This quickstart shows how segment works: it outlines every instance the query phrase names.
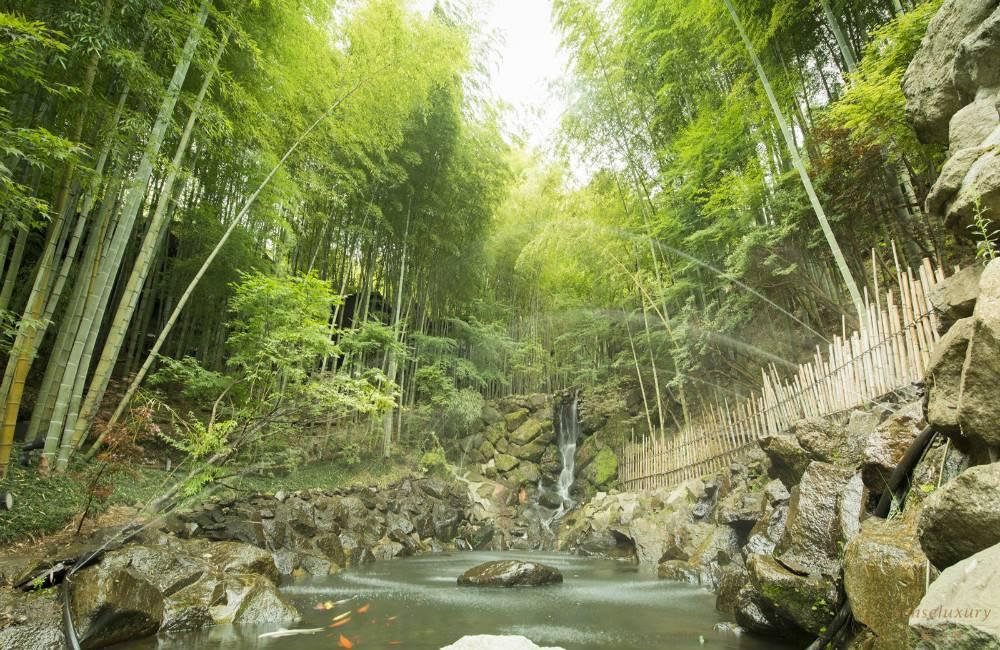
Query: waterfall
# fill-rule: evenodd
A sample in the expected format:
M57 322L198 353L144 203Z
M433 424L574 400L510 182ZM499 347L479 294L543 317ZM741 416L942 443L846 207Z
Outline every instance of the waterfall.
M558 442L562 465L557 485L557 492L564 504L571 501L570 496L570 489L574 480L576 450L579 431L578 414L578 400L575 394L571 400L561 405L558 438Z
M575 457L579 435L578 396L574 393L572 399L561 404L559 415L558 445L562 465L556 488L557 494L560 499L560 505L546 524L546 528L550 524L564 515L574 504L570 496L570 491L574 481L575 467Z

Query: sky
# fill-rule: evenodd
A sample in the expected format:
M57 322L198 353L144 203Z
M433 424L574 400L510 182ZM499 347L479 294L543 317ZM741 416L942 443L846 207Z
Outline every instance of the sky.
M529 145L542 149L556 131L565 106L558 93L552 87L552 83L563 77L569 61L559 47L559 36L551 20L551 4L549 0L480 0L478 16L486 32L494 35L495 50L492 68L492 85L496 97L510 106L505 125L512 133L522 133ZM426 12L434 5L434 0L417 0L415 4L419 10Z

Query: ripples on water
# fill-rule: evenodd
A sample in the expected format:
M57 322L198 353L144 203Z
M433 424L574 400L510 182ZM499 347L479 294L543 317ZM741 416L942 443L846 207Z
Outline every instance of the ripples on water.
M714 609L714 595L700 588L658 580L652 570L608 560L587 559L563 554L478 552L442 554L382 562L347 570L333 577L292 579L281 588L305 617L295 628L325 628L313 635L258 639L258 635L279 627L217 626L203 631L167 635L128 644L129 649L185 650L191 648L222 649L314 650L339 647L341 633L356 649L382 648L437 649L468 634L514 634L526 636L538 644L564 646L567 650L650 649L760 650L783 647L776 642L716 631L715 624L726 619ZM565 583L543 587L509 589L458 587L455 579L466 570L486 560L515 558L540 561L560 569ZM334 616L370 604L365 613L354 612L349 623L329 629ZM353 599L327 612L313 609L319 602Z

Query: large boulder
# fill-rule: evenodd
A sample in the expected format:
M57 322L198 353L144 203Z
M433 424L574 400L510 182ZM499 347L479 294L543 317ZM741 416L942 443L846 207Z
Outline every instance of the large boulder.
M711 524L678 520L665 526L665 550L659 561L676 560L689 560L710 533L716 527Z
M507 433L506 422L502 420L489 426L484 433L486 440L494 447L501 438L505 438Z
M626 537L634 547L636 556L640 564L656 564L664 553L666 542L663 533L663 529L655 518L638 517L627 524L615 526L612 530Z
M928 296L937 317L940 330L942 334L954 325L956 321L972 316L979 293L979 285L983 267L977 263L962 269L958 272L932 288Z
M792 489L784 535L776 550L781 558L805 566L810 570L834 574L838 573L841 545L846 542L850 532L840 513L853 512L860 514L861 496L853 470L821 462L813 462L809 466L798 485Z
M520 408L518 409L503 415L507 432L513 432L528 420L530 413L527 408Z
M762 437L759 441L760 448L764 451L770 461L769 475L773 478L777 478L789 488L798 484L811 460L807 451L801 447L795 436L786 434L775 434Z
M510 455L522 461L528 461L534 463L540 462L546 449L550 444L539 437L525 444L517 444L512 440L508 450Z
M1000 384L1000 259L991 262L984 271L980 281L980 295L974 311L974 326L962 374L958 415L962 434L976 446L991 448L1000 448L1000 411L997 407L997 388Z
M771 556L753 555L747 563L751 583L758 596L757 601L764 609L769 620L786 622L809 634L819 634L834 616L838 605L839 595L837 586L833 580L817 573L802 574L794 572Z
M295 623L302 619L297 610L278 590L268 578L261 576L239 576L227 581L227 603L212 610L218 623L229 622L242 625L287 624Z
M489 462L495 455L497 453L493 444L487 439L482 442L482 443L478 449L478 453L479 457L482 462Z
M605 489L611 486L617 478L618 472L618 461L617 457L611 449L605 447L597 452L592 462L588 464L580 474L581 478L589 482L597 489Z
M159 629L164 617L164 602L162 593L145 577L131 567L95 565L78 572L72 579L70 606L82 648L99 648L153 634Z
M496 467L498 471L506 473L514 469L520 461L518 458L508 454L500 454L495 457Z
M481 418L485 424L485 425L490 426L503 421L503 416L495 406L489 403L484 403L481 412Z
M701 542L687 561L698 570L700 584L718 587L723 570L732 565L742 565L743 561L739 547L739 539L735 531L727 526L711 526Z
M910 64L903 78L903 91L907 98L907 114L922 142L948 144L950 119L964 104L955 82L956 59L963 41L978 28L997 9L997 0L946 0L931 22L920 48Z
M1000 115L997 110L996 104L988 98L983 98L966 105L952 116L949 126L949 149L951 153L971 149L978 146L986 140L1000 123Z
M509 435L509 439L513 445L526 445L540 437L544 429L553 427L550 419L529 418Z
M944 569L980 551L1000 542L1000 463L970 467L934 492L926 500L919 520L918 533L921 546L932 563L940 569Z
M563 576L557 569L541 563L512 560L486 562L469 569L458 578L458 584L462 586L486 586L501 587L538 586L563 582Z
M852 451L847 443L847 429L829 418L821 418L816 417L801 419L793 425L792 432L801 448L805 450L811 459L825 462L852 465L855 459L850 456Z
M779 503L775 505L768 505L764 513L752 528L742 549L744 557L748 558L755 554L769 555L773 553L784 534L788 511L787 500L786 503Z
M757 486L744 484L732 490L732 491L719 501L716 510L716 522L736 528L743 537L752 529L760 518L765 508L765 492ZM759 489L751 489L755 487Z
M741 564L732 564L723 568L718 575L716 591L716 610L727 614L735 615L739 604L738 600L740 592L749 581L749 575L745 567Z
M213 608L222 603L226 596L225 582L220 574L211 573L202 577L192 584L186 586L165 598L163 621L160 628L160 632L168 632L192 630L214 625L216 621L212 614Z
M201 558L193 557L178 548L172 548L169 542L155 546L132 545L107 554L102 561L102 567L106 570L118 568L125 569L131 567L140 575L150 582L166 597L171 595L196 582L205 575L216 571L208 562ZM272 565L273 561L267 553L261 552ZM223 545L234 544L222 542Z
M910 615L924 595L927 559L921 550L913 523L897 519L889 521L873 518L865 522L860 533L846 544L844 562L844 585L854 618L868 627L876 635L878 647L893 648L905 648L908 635L908 623Z
M205 544L200 547L201 552L204 559L220 567L227 573L255 574L264 576L276 583L279 579L280 575L271 553L257 547L236 542L218 542L210 544Z
M948 568L932 583L910 618L910 647L916 650L979 650L1000 648L1000 575L1000 543L975 554Z
M866 488L878 494L882 494L889 477L902 457L925 425L922 403L916 402L903 408L876 428L874 432L867 438L861 452L862 479Z
M969 345L974 331L974 320L970 317L958 320L945 334L934 348L926 374L927 394L927 421L938 430L947 433L959 433L959 412L962 376Z
M929 213L943 218L956 234L963 236L980 215L995 220L1000 214L1000 158L995 150L1000 141L1000 114L996 111L1000 94L1000 75L996 62L1000 56L1000 4L995 0L946 0L931 22L920 48L904 76L903 89L908 99L907 112L914 121L918 136L924 141L949 145L950 157L927 198L926 206Z

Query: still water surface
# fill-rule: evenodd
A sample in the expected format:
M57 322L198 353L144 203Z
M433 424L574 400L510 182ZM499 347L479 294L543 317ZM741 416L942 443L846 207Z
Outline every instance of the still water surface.
M359 650L379 648L437 649L470 634L514 634L526 636L540 645L562 646L568 650L650 649L679 650L760 650L784 647L777 642L714 630L716 624L727 619L714 609L714 595L700 588L657 580L654 569L563 554L467 552L431 555L376 563L347 570L333 577L292 579L281 588L303 614L303 620L293 628L325 628L318 634L277 638L258 637L279 627L218 626L201 631L150 638L122 646L131 650L243 649L280 650L317 650L351 646ZM564 584L543 587L504 589L456 586L456 578L468 568L493 559L527 559L553 565L564 574ZM331 629L335 617L351 610L350 622ZM315 606L348 598L352 600L328 610L316 610Z

